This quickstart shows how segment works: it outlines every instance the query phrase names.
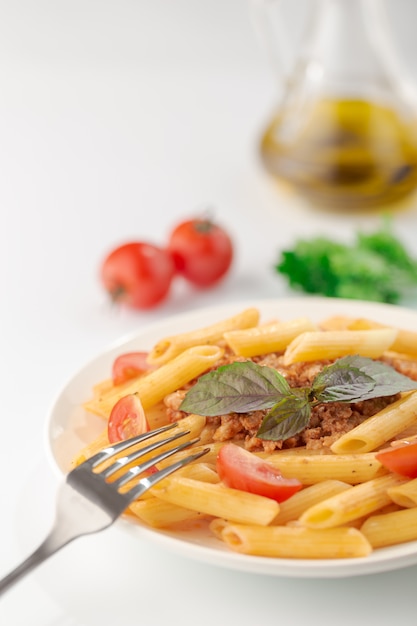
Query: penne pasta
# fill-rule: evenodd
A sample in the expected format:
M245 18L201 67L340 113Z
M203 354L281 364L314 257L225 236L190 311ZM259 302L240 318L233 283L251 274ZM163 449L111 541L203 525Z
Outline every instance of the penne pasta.
M121 390L117 387L113 387L110 392L90 401L86 406L87 409L108 418L113 407L119 399L125 395L137 393L140 397L143 408L146 410L160 402L165 396L183 386L206 371L220 359L224 351L218 346L201 345L189 348L164 365L139 378L135 379Z
M320 321L319 328L324 331L345 330L349 329L349 324L355 319L353 318L341 315L335 315Z
M417 507L414 507L380 515L371 516L365 521L361 527L361 531L373 548L380 548L391 545L417 540Z
M272 525L282 525L298 519L303 512L312 506L330 497L350 488L350 485L341 481L330 479L309 486L296 493L280 504L280 510L278 514L272 522Z
M397 401L391 404L350 431L340 437L337 441L332 444L331 449L334 453L340 454L351 453L364 453L374 450L397 436L400 433L417 422L417 392L412 392L404 395Z
M283 454L277 453L267 457L267 461L277 468L288 478L296 478L306 486L326 480L330 477L335 480L341 481L352 485L367 481L387 473L387 471L375 457L374 453L364 454L331 454L321 455Z
M200 519L207 517L200 512L183 507L177 505L159 498L154 495L154 487L148 493L150 497L135 502L129 507L129 511L141 519L150 526L157 527L166 527L174 523ZM220 479L213 465L203 462L196 462L185 466L177 471L176 475L190 478L200 481L214 484L219 483ZM170 477L161 480L158 487L162 488L169 483ZM174 462L178 459L177 455L172 455L164 464L169 464ZM186 449L185 453L189 456L190 450ZM196 452L199 448L193 448ZM162 464L158 464L159 469Z
M377 321L365 318L352 318L341 316L334 316L322 322L319 326L324 330L366 330L388 328L395 328L397 331L397 336L390 348L391 351L406 355L417 356L417 332L399 328L377 322Z
M173 476L162 486L158 485L154 487L153 492L158 497L171 503L216 517L221 517L243 523L253 523L262 526L269 524L280 510L277 502L268 498L254 494L226 487L221 484L211 484L178 476Z
M417 506L417 477L416 479L410 480L402 484L394 486L388 489L388 494L392 501L398 505L404 508L411 508Z
M258 326L247 329L235 330L224 333L224 338L226 342L236 355L250 357L256 355L282 351L300 334L304 332L316 330L316 325L311 322L308 318L303 317L285 322L277 322L261 326Z
M221 532L221 538L231 549L244 554L282 558L299 558L320 559L365 557L370 554L372 550L371 545L363 534L355 528L335 528L324 531L314 529L292 526L278 526L258 527L233 524L226 524Z
M205 519L206 515L198 511L188 509L154 497L132 503L129 508L129 513L135 516L148 525L154 528L165 528L181 522Z
M289 364L298 362L338 358L348 355L358 354L366 357L377 358L390 348L396 337L397 330L389 328L352 331L351 330L306 332L299 335L289 344L284 354L284 364Z
M232 330L249 328L257 325L259 320L259 311L253 307L245 310L237 315L207 327L176 335L163 339L156 344L151 351L148 357L148 362L155 365L160 365L166 363L188 348L204 344L209 345L217 343L222 339L225 332Z
M306 510L299 518L300 523L310 528L330 528L347 524L352 521L369 514L385 506L391 502L387 492L388 489L403 482L403 479L393 475L387 475L356 485L317 504Z
M390 348L390 350L407 355L417 356L417 332L401 329L397 329L397 336ZM352 319L347 325L347 328L353 330L366 330L380 328L387 328L384 325L374 321L363 318Z

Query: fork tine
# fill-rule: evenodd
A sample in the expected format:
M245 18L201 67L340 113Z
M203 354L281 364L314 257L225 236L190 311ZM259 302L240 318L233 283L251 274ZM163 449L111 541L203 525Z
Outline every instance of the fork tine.
M192 439L194 440L184 442L174 447L164 451L141 464L133 467L126 471L124 475L111 483L114 487L118 488L125 484L159 462L188 447L198 442L199 438ZM159 444L161 445L167 443L169 440L165 440ZM175 439L182 435L182 434L169 439L171 440Z
M141 495L163 479L182 467L199 458L211 450L210 448L206 448L191 455L178 460L172 464L147 477L142 478L139 483L126 492L127 493L123 495L128 498L130 503L140 497ZM179 449L185 447L185 444L182 444L175 449L174 448L175 453Z
M186 435L191 431L182 431L165 439L154 442L121 458L116 459L114 463L98 473L105 478L108 478L116 472L132 462L137 460L160 447L164 446ZM152 457L152 458L140 465L143 471L155 464L158 457ZM198 441L198 438L192 441L186 440L184 447L188 446ZM117 485L117 480L113 482Z
M136 444L146 440L154 436L172 429L179 425L177 423L173 423L153 430L148 431L132 438L118 442L101 450L84 462L87 465L93 468L113 456Z

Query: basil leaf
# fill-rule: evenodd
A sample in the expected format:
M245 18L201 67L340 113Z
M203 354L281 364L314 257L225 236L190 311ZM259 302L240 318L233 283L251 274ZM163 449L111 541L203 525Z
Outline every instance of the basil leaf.
M312 386L312 394L318 402L324 403L329 402L351 402L362 396L363 394L372 392L376 385L375 380L355 367L341 366L336 362L336 367L333 365L325 367L315 378Z
M352 402L393 395L400 392L417 390L417 382L401 374L387 364L357 355L350 355L337 360L331 365L324 368L315 379L312 386L312 393L318 402L324 403L333 401L346 402Z
M397 394L395 393L417 390L417 382L402 374L387 364L382 362L359 356L345 357L350 359L353 365L358 367L364 373L373 378L376 384L372 392L362 395L360 399L363 400L378 397L383 397Z
M258 365L250 361L245 362L237 362L223 366L211 372L200 377L196 384L189 390L179 408L183 411L208 416L214 416L234 412L243 413L259 409L270 408L284 397L292 392L285 378L272 368Z
M263 420L256 436L261 439L274 441L287 439L302 431L308 425L311 414L311 406L309 400L309 389L294 389L294 393L280 400L268 413Z

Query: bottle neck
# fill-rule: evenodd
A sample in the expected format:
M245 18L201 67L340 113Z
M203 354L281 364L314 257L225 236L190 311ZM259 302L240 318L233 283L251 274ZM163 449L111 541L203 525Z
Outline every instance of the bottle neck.
M398 91L399 82L403 79L403 70L397 58L383 5L381 0L316 0L314 10L301 56L305 74L311 82L323 82L330 91L346 91L345 96L353 95L357 92L373 92L375 97L394 91Z

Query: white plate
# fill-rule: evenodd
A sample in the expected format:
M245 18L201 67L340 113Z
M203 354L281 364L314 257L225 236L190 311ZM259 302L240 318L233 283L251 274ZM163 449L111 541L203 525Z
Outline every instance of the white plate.
M315 322L334 314L367 317L399 327L417 330L417 312L395 306L347 300L307 297L303 298L241 302L186 313L157 323L107 349L84 367L71 379L58 396L53 405L47 424L48 451L54 468L63 473L67 471L70 461L81 448L95 437L104 428L102 419L87 413L81 408L81 404L90 397L92 386L110 375L112 361L116 355L124 351L149 349L160 339L166 336L204 326L232 315L249 306L258 307L264 320L277 316L283 320L307 315ZM185 531L178 532L151 529L142 525L120 520L119 524L134 537L140 537L148 541L156 541L184 556L204 562L242 571L280 576L303 577L345 577L392 570L417 563L417 541L378 550L366 558L317 560L297 559L282 559L248 556L232 552L211 535L204 525Z

